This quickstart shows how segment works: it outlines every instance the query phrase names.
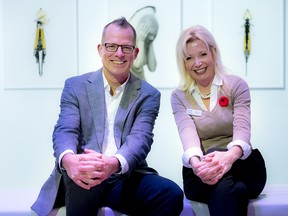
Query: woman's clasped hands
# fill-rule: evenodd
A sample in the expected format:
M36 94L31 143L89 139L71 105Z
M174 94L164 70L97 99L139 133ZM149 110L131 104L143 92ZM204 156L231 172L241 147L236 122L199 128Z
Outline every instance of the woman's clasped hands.
M228 151L215 151L205 155L200 159L198 156L195 156L191 157L190 162L191 165L194 173L202 180L202 182L207 184L212 185L216 184L224 175L226 173L230 170L235 160L236 161L239 157L239 155L234 153L234 148L232 151L232 149Z

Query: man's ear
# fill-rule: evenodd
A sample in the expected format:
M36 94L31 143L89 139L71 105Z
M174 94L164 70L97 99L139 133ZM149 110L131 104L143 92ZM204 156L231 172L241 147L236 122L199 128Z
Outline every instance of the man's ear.
M137 46L134 51L134 61L138 55L139 51L139 48Z
M103 50L102 48L104 47L100 44L98 44L97 47L98 53L101 58Z

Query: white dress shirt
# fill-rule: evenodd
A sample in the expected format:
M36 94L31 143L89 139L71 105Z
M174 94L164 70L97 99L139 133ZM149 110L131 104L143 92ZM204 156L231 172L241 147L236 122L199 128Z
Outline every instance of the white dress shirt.
M103 76L105 93L106 107L106 115L105 130L104 139L102 147L102 153L107 156L115 156L119 161L121 165L121 169L120 173L124 173L129 170L128 164L126 160L122 155L118 154L116 154L117 150L118 150L115 142L114 133L114 123L116 115L124 90L124 89L129 78L128 77L127 81L117 88L115 92L115 95L112 96L110 93L110 86L104 75Z

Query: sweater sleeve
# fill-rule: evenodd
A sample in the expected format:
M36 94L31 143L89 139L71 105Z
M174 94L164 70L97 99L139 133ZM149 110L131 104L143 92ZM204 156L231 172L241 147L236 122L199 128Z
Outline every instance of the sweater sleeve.
M241 140L246 143L250 144L251 132L251 120L250 105L251 103L250 92L249 88L247 84L243 79L239 78L238 77L237 81L233 82L234 84L231 88L232 95L233 101L233 141L240 140Z
M201 149L200 141L196 128L194 121L191 117L187 112L188 107L189 109L189 104L185 97L185 93L178 90L176 90L172 93L171 98L171 104L174 117L175 121L178 131L184 152L182 159L184 166L190 167L189 166L189 161L191 157L196 155L197 156L202 157L203 153Z

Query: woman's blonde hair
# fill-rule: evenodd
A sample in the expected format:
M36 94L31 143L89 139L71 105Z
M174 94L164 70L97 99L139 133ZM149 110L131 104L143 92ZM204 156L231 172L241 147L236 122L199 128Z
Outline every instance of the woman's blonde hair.
M214 69L215 73L219 74L220 76L227 73L227 72L222 63L219 49L213 36L207 29L199 25L195 25L185 30L181 33L176 45L176 58L177 62L178 70L180 74L180 83L178 88L184 91L188 90L194 80L190 75L186 69L185 64L186 59L189 55L188 56L187 44L196 40L202 41L206 46L208 51L212 53L212 57L214 61Z

